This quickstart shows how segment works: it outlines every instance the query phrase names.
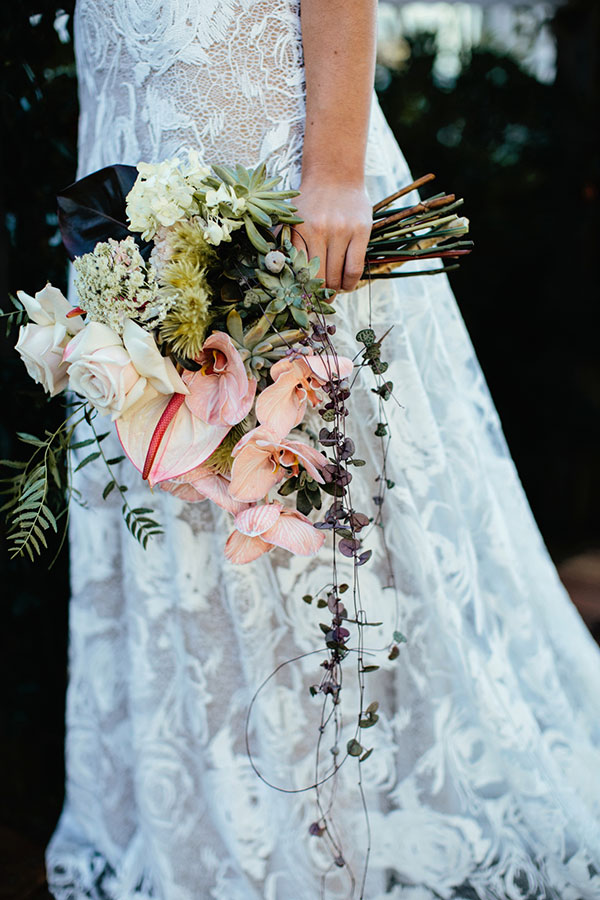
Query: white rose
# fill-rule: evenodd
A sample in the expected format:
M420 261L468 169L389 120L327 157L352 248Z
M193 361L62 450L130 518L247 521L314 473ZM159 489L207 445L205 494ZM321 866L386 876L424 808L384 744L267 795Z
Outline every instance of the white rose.
M18 298L25 308L30 319L37 325L45 326L58 324L64 328L65 334L75 335L83 328L84 324L80 316L67 318L67 314L73 309L60 290L48 283L42 290L37 292L33 298L23 291L17 291Z
M20 328L19 337L16 348L24 362L28 373L36 383L40 383L51 396L55 396L67 386L67 368L63 361L63 349L65 341L65 329L60 325L30 323Z
M69 385L71 389L85 398L103 415L111 414L113 421L140 398L147 384L146 378L141 376L137 371L119 336L106 325L96 322L89 322L81 332L70 341L64 351L64 360L68 366Z

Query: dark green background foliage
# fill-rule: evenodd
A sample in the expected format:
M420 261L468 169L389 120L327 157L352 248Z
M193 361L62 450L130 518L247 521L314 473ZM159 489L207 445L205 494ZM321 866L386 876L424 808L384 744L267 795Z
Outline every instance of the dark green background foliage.
M555 21L559 44L559 76L555 85L542 85L523 72L512 58L476 51L454 86L439 87L432 77L433 47L426 34L413 42L410 60L403 70L380 80L380 101L416 176L432 170L438 174L435 190L449 189L464 197L477 249L451 281L503 422L507 438L538 522L556 559L598 543L599 472L596 462L600 443L595 271L599 234L597 125L599 15L594 0L573 0ZM32 294L48 281L66 289L66 259L58 241L53 195L75 178L77 101L72 42L62 44L53 25L57 8L72 13L72 2L3 4L0 34L3 73L0 246L0 294L21 288ZM20 560L9 561L2 545L2 671L3 741L0 758L4 823L43 841L48 837L62 802L62 742L63 696L66 679L67 555L64 551L51 572ZM12 349L13 339L2 342L0 456L15 456L23 452L14 439L14 427L37 433L61 417L60 404L44 402ZM33 13L42 13L37 25L29 21Z

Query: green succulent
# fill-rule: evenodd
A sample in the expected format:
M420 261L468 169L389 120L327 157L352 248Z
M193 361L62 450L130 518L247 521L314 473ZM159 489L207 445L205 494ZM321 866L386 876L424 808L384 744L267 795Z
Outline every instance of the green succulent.
M263 377L271 364L284 357L290 347L304 336L304 331L299 329L288 329L277 333L271 330L273 325L273 318L264 315L254 324L248 330L244 331L242 318L237 311L231 309L226 321L229 334L244 363L249 375L257 380Z
M251 292L250 303L258 298L264 303L266 299L265 313L277 315L288 311L296 324L305 329L310 326L309 313L314 311L327 315L336 311L325 301L330 293L324 286L324 280L316 277L319 270L320 262L318 257L308 260L305 252L294 247L288 239L283 239L283 245L287 254L287 260L281 271L276 275L264 269L264 257L259 256L259 267L255 269L255 275L262 289L256 289Z
M266 174L266 165L263 161L256 169L248 169L238 164L234 167L219 165L212 165L213 171L217 177L209 176L203 182L216 190L223 183L231 188L237 198L244 201L243 207L237 210L227 202L220 203L218 208L221 215L229 219L242 219L250 242L260 253L266 253L275 246L272 234L265 236L260 229L269 229L278 223L295 224L304 221L294 214L297 210L288 201L300 193L294 190L275 190L276 185L282 180L280 176L267 179ZM198 198L202 201L202 191Z

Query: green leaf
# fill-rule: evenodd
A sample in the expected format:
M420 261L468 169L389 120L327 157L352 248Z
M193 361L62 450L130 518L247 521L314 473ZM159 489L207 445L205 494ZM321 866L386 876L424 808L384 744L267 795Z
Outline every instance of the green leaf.
M45 447L47 443L46 441L43 441L37 437L24 432L17 432L17 436L22 442L38 447Z
M76 472L83 468L87 464L99 458L102 454L98 451L90 454L81 461L73 471Z
M291 314L297 324L303 328L308 329L310 325L310 321L308 315L303 309L299 309L295 306L291 306L290 309Z
M262 253L268 253L271 247L257 229L249 215L244 215L243 219L247 235L253 246Z
M359 742L353 738L347 742L347 749L348 755L356 757L360 756L363 752L363 748Z
M302 599L305 603L310 604L311 604L313 599L312 595L308 594L304 595L303 595Z
M27 463L20 461L4 459L0 460L0 464L8 467L20 470L24 469L26 467Z
M407 642L407 638L399 631L395 630L393 633L393 640L397 643L405 643Z
M379 667L378 665L368 665L362 667L361 672L365 673L375 671L380 668Z
M364 762L370 756L373 751L373 748L371 748L364 752L360 758L359 762Z
M102 494L103 499L106 500L109 495L116 486L115 480L111 480L105 487Z
M311 500L307 494L305 490L299 490L296 496L296 507L298 511L307 516L312 510L312 504Z
M363 729L371 727L376 724L379 718L378 714L374 714L367 717L359 720L359 727L363 728Z
M73 443L69 445L69 450L74 450L86 447L96 443L96 438L90 438L85 440Z

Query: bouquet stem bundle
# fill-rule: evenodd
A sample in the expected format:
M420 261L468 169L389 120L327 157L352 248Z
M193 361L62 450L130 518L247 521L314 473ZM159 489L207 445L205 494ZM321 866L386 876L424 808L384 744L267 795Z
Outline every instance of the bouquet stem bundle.
M372 230L367 249L363 277L358 286L362 286L373 278L405 277L409 274L439 274L455 266L408 273L401 273L394 271L407 262L416 260L445 259L455 260L471 252L473 245L471 241L457 240L469 231L468 219L458 216L455 211L465 202L452 194L441 193L410 206L389 208L395 201L433 180L435 176L430 173L412 182L374 205Z

